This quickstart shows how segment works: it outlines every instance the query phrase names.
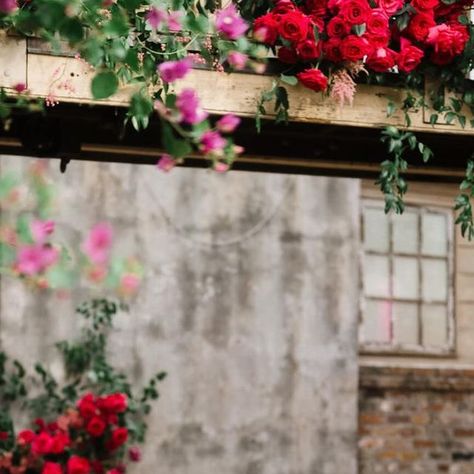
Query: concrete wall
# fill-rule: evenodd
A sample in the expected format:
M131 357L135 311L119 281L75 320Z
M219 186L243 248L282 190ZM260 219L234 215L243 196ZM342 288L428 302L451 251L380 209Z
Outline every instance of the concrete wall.
M359 182L351 180L231 172L224 176L201 170L175 170L169 175L160 174L152 168L72 162L65 176L59 174L57 161L51 171L59 187L59 225L69 240L77 240L81 230L102 219L110 220L119 232L120 245L128 252L136 251L146 265L146 279L142 290L131 306L131 315L121 315L111 350L119 365L130 370L137 382L145 379L158 369L170 372L153 416L143 463L136 472L156 474L355 474L357 434L357 351ZM20 283L3 278L1 290L0 337L2 348L27 362L42 358L58 369L51 343L74 333L72 306L91 293L77 289L71 300L35 295ZM23 158L1 158L2 169L21 166Z

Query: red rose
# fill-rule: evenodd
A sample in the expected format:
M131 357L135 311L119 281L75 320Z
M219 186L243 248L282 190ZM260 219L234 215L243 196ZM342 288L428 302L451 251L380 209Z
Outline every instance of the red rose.
M415 69L420 63L425 53L418 47L412 45L408 40L402 39L401 44L401 49L399 54L397 60L398 69L402 72L409 73Z
M111 439L109 440L108 445L109 450L112 450L116 449L121 446L127 441L128 437L128 432L127 428L121 427L120 427L113 430L112 433Z
M36 435L35 434L32 430L23 430L18 434L17 439L18 444L23 445L31 444L34 439Z
M321 16L319 17L325 16L327 9L328 0L310 0L306 2L306 10L310 16Z
M329 39L329 40L323 44L323 50L326 57L329 61L336 63L342 61L342 55L340 50L341 40L336 37Z
M92 417L97 414L97 408L93 394L89 393L82 397L77 403L77 407L82 417L87 419Z
M281 37L289 41L297 43L305 39L310 31L310 19L300 11L296 10L287 13L281 16L279 23L279 33Z
M413 39L422 43L427 37L430 29L436 25L432 15L425 13L418 13L412 17L407 28L407 31Z
M388 30L385 34L381 34L367 33L363 35L363 38L366 39L373 50L380 48L383 48L388 46L390 39L391 39Z
M101 462L96 460L95 461L91 461L91 468L93 473L96 474L104 474L105 470Z
M442 17L446 17L452 15L454 15L457 19L461 13L465 10L466 6L469 6L469 0L465 1L459 1L454 3L450 5L447 5L442 2L439 3L434 12L437 18Z
M290 11L294 11L296 8L292 1L290 0L278 0L275 5L276 6L272 9L272 13L277 14L284 14Z
M458 24L455 26L442 24L430 29L427 39L427 43L433 46L435 55L446 58L447 62L443 62L442 64L446 64L462 53L469 38L467 28L462 25ZM451 60L447 59L451 56Z
M100 407L101 409L110 413L122 413L126 411L127 407L127 395L120 393L114 393L116 394L111 394L104 397L100 400Z
M67 463L67 474L90 474L91 468L89 461L86 459L76 455L72 455L69 459Z
M312 29L311 25L317 27L319 33L322 33L325 29L325 21L323 17L315 16L311 15L309 16L311 23L310 28L307 36L309 40L310 39L315 39L314 32L313 27Z
M286 64L294 64L296 63L298 59L296 51L290 48L284 47L279 48L279 49L277 54L280 61Z
M378 48L368 57L367 62L367 66L371 69L376 72L385 72L389 70L395 66L397 56L396 52L388 48Z
M430 11L437 7L441 1L437 0L412 0L411 5L418 11Z
M103 420L103 419L97 416L94 416L88 423L86 429L89 434L93 437L97 437L101 436L104 432L106 427L106 423Z
M366 0L344 0L340 5L339 13L345 21L352 25L357 25L362 24L366 22L370 14L371 9L369 5Z
M331 13L336 14L339 12L340 6L343 0L328 0L328 2L327 6Z
M351 61L357 61L363 59L370 51L370 45L367 40L358 36L354 35L350 35L342 40L340 47L341 55L344 60Z
M42 474L63 474L62 468L59 464L52 462L47 462L43 465Z
M392 16L405 5L405 0L377 0L377 4L379 8L386 12L386 14L390 17Z
M315 59L320 56L321 52L320 43L316 44L313 40L307 40L297 44L297 51L300 58L304 61L310 61Z
M380 36L384 36L389 34L389 19L386 13L381 9L373 9L367 21L366 26L367 32L376 35Z
M351 28L349 24L340 16L335 16L328 22L327 27L327 33L329 37L343 37L349 34Z
M259 41L266 44L270 45L274 45L277 39L278 35L278 24L275 17L272 13L270 13L259 17L255 19L253 26L254 37Z
M318 69L308 69L301 72L296 75L296 76L301 84L307 88L317 92L323 91L327 89L328 84L328 80L326 76Z
M55 454L59 454L63 453L66 447L70 445L70 439L69 437L66 433L60 432L53 436L51 443L50 452L50 453Z
M32 442L31 447L32 452L36 455L42 455L50 453L53 441L52 436L45 432L42 432L34 438Z

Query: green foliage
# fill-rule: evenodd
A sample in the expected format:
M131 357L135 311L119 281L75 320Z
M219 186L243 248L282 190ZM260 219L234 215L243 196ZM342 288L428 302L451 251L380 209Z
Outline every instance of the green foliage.
M460 225L462 235L470 240L474 239L474 223L472 207L472 199L474 196L474 162L472 159L468 161L465 177L460 186L461 193L456 197L455 204L455 209L459 212L455 223Z
M385 201L385 212L393 211L400 214L404 212L404 206L403 197L408 188L407 182L402 175L408 168L408 163L404 157L407 152L413 152L418 151L421 155L424 162L427 162L432 156L432 150L424 144L418 141L415 135L411 132L403 132L393 126L387 126L382 132L381 141L387 145L387 149L392 158L382 162L381 167L381 172L377 181L376 181L384 195Z
M275 123L287 123L289 118L289 110L290 106L289 102L287 89L279 84L282 82L289 84L294 83L291 76L286 76L282 75L279 82L278 80L273 81L272 88L262 92L257 104L256 116L255 117L256 128L259 134L261 131L261 124L262 116L267 115L267 110L264 103L270 102L274 102Z
M119 84L118 79L115 73L111 71L105 71L97 74L93 79L91 85L93 96L96 99L105 99L113 95L117 91Z
M30 378L34 387L34 395L30 396L25 380L26 373L22 365L17 361L9 362L7 356L0 352L0 401L2 408L0 412L0 431L6 431L11 434L7 441L0 441L0 451L10 449L14 436L14 426L11 410L14 406L25 407L33 418L53 419L75 404L79 397L88 392L100 395L120 392L128 395L130 416L128 426L132 440L143 443L147 427L145 418L152 408L151 402L159 398L158 384L166 377L166 373L159 372L151 378L141 390L135 391L126 374L119 371L108 361L107 344L110 331L113 327L113 321L118 312L129 310L123 303L101 299L96 299L78 306L77 313L83 321L80 337L72 341L61 341L56 344L65 369L65 383L60 385L48 369L41 363L34 364L35 375Z

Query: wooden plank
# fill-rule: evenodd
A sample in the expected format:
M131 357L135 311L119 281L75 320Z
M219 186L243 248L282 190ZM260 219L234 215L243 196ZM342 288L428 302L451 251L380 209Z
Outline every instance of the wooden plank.
M41 53L41 48L35 47L26 55L25 39L9 38L7 44L0 49L0 64L5 65L0 72L0 86L10 86L18 82L26 82L32 96L53 98L63 102L125 106L135 86L123 87L118 94L105 101L94 101L90 92L90 81L94 74L93 69L80 59ZM288 87L290 99L290 117L291 121L334 125L379 128L388 124L400 127L404 126L404 116L399 112L387 119L386 108L389 100L397 105L401 104L405 96L405 90L390 87L359 85L353 105L340 107L327 97L299 86ZM180 82L179 88L190 87L197 89L204 107L212 113L219 114L232 113L249 118L255 114L256 104L261 92L270 88L273 80L272 76L249 74L228 74L205 70L194 70L185 81ZM429 124L429 113L421 109L411 115L412 121L411 129L417 131L472 135L474 131L469 127L463 129L457 124L438 124L434 127Z
M27 84L27 57L26 40L19 37L8 37L0 40L0 85L8 89L9 89L19 83Z

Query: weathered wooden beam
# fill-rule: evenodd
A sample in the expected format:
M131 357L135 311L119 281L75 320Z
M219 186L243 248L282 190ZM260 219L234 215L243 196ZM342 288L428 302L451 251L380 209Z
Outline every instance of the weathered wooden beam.
M59 102L90 104L104 104L112 106L125 106L134 86L123 87L118 94L105 101L94 101L90 91L90 82L95 72L86 63L72 56L69 50L65 56L55 56L34 39L28 48L24 39L8 38L0 48L0 86L10 87L17 82L26 82L32 96L56 98ZM405 97L405 91L400 88L359 84L353 105L340 107L329 98L299 86L288 87L291 108L290 113L290 121L343 126L351 126L373 128L379 128L387 124L403 127L405 120L402 112L397 112L391 117L387 117L387 104L389 100L399 109ZM186 80L181 82L179 88L192 87L197 89L205 108L215 114L233 113L245 117L252 117L255 113L257 100L261 92L270 88L273 80L272 76L251 74L229 74L206 70L194 70ZM431 112L421 108L411 115L411 130L432 133L472 135L474 131L468 126L464 129L457 123L447 124L442 122L432 126L429 120ZM466 114L469 119L474 118L467 110Z

